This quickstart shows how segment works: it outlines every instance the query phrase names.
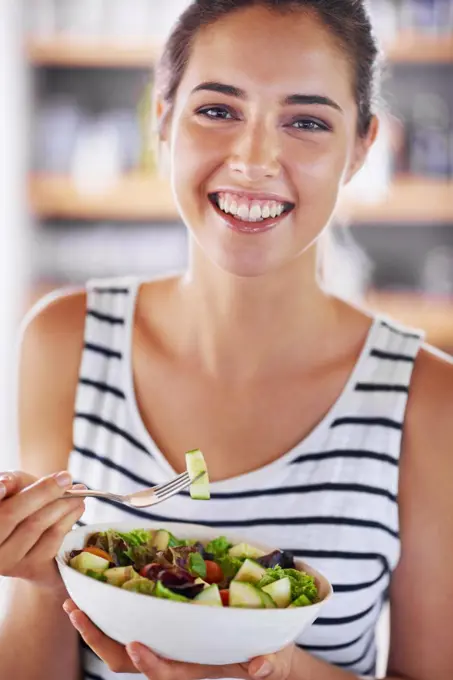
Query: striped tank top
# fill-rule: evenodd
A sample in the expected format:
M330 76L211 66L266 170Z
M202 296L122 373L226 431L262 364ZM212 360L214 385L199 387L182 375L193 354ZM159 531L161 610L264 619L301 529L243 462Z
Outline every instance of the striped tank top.
M414 361L423 341L421 332L415 332L378 315L373 321L362 352L340 396L325 417L304 440L270 464L252 472L211 484L212 500L208 503L195 503L186 491L153 509L131 509L106 500L88 499L82 524L136 519L138 528L142 519L199 523L216 528L221 532L240 532L261 543L291 551L324 573L333 585L335 593L314 624L296 643L317 657L369 679L376 674L376 626L400 552L398 512L398 475L403 423ZM69 467L74 479L90 487L126 494L167 480L176 474L151 438L141 418L134 391L131 353L135 302L141 281L137 277L89 282L84 345L76 399ZM115 676L88 648L81 647L85 680L114 680ZM134 680L138 675L124 675L125 680Z

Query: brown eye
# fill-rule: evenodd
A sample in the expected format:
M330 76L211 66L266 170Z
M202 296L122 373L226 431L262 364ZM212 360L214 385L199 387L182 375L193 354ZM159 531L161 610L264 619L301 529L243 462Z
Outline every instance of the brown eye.
M317 132L318 131L328 131L329 127L320 121L316 121L312 119L297 119L290 124L290 126L298 130L304 130Z
M234 116L232 114L227 108L219 106L212 106L208 107L205 107L197 111L197 114L213 120L233 120Z

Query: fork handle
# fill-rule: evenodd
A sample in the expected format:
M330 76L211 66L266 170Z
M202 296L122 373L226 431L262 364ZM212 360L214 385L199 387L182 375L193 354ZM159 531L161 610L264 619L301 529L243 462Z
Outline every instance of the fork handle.
M113 494L107 493L100 491L84 489L72 489L67 491L63 494L62 498L83 498L87 497L102 498L106 498L114 500L121 502L122 498Z

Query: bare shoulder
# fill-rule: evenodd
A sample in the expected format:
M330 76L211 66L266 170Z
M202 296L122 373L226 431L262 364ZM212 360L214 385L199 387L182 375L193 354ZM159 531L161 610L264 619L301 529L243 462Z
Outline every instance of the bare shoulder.
M392 577L391 592L391 647L389 665L389 674L421 680L446 680L453 677L453 647L451 643L451 631L453 627L453 609L450 604L453 597L453 580L451 576L451 565L453 561L453 497L452 490L453 468L453 362L447 357L428 348L422 348L415 363L406 416L400 467L399 500L401 559Z
M24 319L21 327L18 384L18 419L21 460L27 470L37 475L65 467L72 442L72 420L84 334L86 307L86 295L84 290L68 292L57 292L47 296L37 303Z

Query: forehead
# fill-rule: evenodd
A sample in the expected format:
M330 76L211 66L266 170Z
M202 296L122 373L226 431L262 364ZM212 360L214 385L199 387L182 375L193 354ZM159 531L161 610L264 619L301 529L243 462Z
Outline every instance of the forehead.
M351 68L335 37L314 13L301 11L282 14L260 7L252 7L233 13L202 29L195 38L181 88L193 87L200 82L214 80L236 85L247 90L262 87L274 95L277 89L282 95L307 89L320 94L336 95L339 99L350 97L352 92Z

